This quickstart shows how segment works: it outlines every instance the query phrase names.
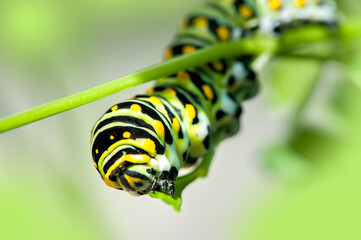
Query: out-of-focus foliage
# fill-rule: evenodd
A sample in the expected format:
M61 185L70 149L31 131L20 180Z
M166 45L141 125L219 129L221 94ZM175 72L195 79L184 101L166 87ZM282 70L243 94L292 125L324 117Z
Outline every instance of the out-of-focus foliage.
M268 76L266 84L271 85L272 97L271 95L270 102L274 104L285 104L293 106L301 105L304 99L308 97L307 93L314 83L315 79L319 72L320 67L320 63L311 59L300 59L288 57L280 58L274 60L269 64L267 66L268 71L266 70Z
M49 182L42 182L39 178L35 176L30 180L26 180L21 177L21 170L18 173L20 177L9 182L10 175L7 180L3 175L0 187L0 200L1 215L0 219L1 239L96 239L100 239L104 236L95 222L90 220L97 218L90 210L86 203L86 199L82 197L72 183L60 177L52 176L57 188L52 188Z
M272 102L288 106L289 124L285 126L287 130L285 136L278 138L279 143L265 152L266 164L272 171L274 176L282 178L284 183L279 186L277 193L268 198L265 203L257 205L257 210L251 214L247 239L278 239L361 239L361 232L358 225L361 213L361 193L357 190L361 182L360 144L361 140L361 78L360 63L361 49L360 38L343 46L350 51L348 56L340 61L306 60L282 58L269 65L281 64L268 72L276 73L269 75L272 90L270 95ZM355 1L340 1L340 5L350 17L354 13L359 13L361 9Z
M313 170L295 185L285 186L277 196L270 199L259 211L258 219L252 219L251 232L251 239L361 239L361 232L357 224L360 220L361 208L358 204L361 200L361 193L357 190L361 182L360 172L361 168L360 160L361 150L359 144L361 140L361 112L359 107L361 103L361 90L347 78L337 87L337 91L330 102L334 112L338 115L340 127L343 131L337 136L321 134L315 129L303 127L296 138L292 139L291 148L306 160L319 164L313 166Z

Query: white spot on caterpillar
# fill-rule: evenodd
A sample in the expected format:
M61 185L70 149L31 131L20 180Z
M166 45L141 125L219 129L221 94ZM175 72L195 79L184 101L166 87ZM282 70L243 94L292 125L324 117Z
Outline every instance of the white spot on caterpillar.
M243 30L241 28L235 27L232 31L232 39L235 40L239 40L242 36Z
M170 163L170 162L166 156L164 155L162 155L162 156L158 158L158 167L159 171L167 171L171 168Z
M244 79L247 75L247 71L244 64L240 62L235 62L233 65L233 74L236 80L240 80Z

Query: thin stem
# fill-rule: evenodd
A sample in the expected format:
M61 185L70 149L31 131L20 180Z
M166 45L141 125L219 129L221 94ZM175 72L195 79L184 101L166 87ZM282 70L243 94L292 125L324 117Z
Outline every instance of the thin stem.
M314 61L316 63L314 64L319 64L320 66L317 73L313 78L302 100L298 106L291 122L290 131L290 139L294 139L295 137L299 132L302 121L308 106L316 89L319 82L318 80L322 74L323 70L321 66L324 62L317 59L309 59Z
M181 70L204 64L210 61L222 58L229 58L249 53L258 54L267 49L271 49L274 45L274 41L267 39L253 39L251 40L244 40L236 42L221 44L206 48L191 54L181 56L155 65L125 76L113 80L103 84L75 94L65 97L20 113L4 118L0 120L0 133L46 118L51 116L86 104L138 85L169 75L173 74Z
M275 54L289 52L298 47L305 44L328 40L333 37L343 40L358 37L360 32L360 25L351 25L346 28L344 27L332 36L328 31L321 27L316 27L306 28L292 32L277 40L273 39L257 38L245 39L235 42L220 44L202 49L193 53L181 56L161 63L128 75L113 80L98 86L89 89L57 100L11 116L0 119L0 133L40 120L54 115L86 104L127 89L165 76L170 75L182 70L201 65L214 60L224 58L230 58L247 54L251 54L256 56L264 52Z

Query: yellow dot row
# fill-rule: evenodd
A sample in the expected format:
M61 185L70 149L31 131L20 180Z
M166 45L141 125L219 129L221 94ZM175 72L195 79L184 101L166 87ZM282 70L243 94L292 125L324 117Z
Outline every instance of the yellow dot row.
M282 2L279 0L269 0L269 6L274 10L280 10L282 7ZM305 7L307 5L306 0L295 0L295 2L294 2L296 7L301 8Z

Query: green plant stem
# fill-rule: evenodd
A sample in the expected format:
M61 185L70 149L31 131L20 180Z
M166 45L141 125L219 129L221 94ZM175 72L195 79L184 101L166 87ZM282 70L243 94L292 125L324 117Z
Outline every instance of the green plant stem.
M251 54L256 56L264 52L275 54L289 52L302 45L322 41L326 41L331 38L336 38L343 39L351 38L361 32L359 25L340 29L337 33L333 34L321 27L312 27L294 31L279 39L261 38L256 38L244 39L237 42L233 42L221 44L205 48L196 52L178 57L125 76L113 80L98 86L89 89L57 100L11 116L0 119L0 133L40 120L54 115L83 105L138 85L166 76L170 75L182 70L201 65L214 60L224 58L231 58L247 54Z
M254 39L250 40L245 40L238 42L233 42L224 44L220 44L207 48L201 50L194 53L181 56L161 63L128 75L113 80L103 84L75 94L59 99L23 112L4 118L0 120L0 133L46 118L51 116L86 104L127 89L165 76L173 74L181 70L204 64L210 61L222 58L229 58L245 54L259 54L274 47L274 41L270 39Z

